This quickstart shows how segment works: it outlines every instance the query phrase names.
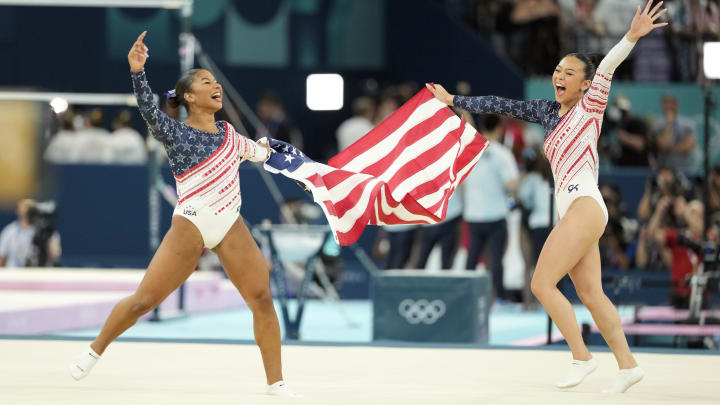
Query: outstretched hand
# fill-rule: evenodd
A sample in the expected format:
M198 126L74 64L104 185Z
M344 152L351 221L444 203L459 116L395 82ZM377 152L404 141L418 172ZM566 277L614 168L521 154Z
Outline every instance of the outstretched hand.
M273 150L270 146L268 139L265 137L262 138L255 143L267 151L267 155L265 159L264 158L264 162L267 162L269 159Z
M452 106L454 97L453 95L448 93L444 88L444 87L438 84L434 84L426 83L426 86L435 97L440 101L448 105Z
M131 72L140 72L144 67L145 62L149 56L148 53L148 48L142 41L146 35L147 31L140 34L130 50L128 56L128 60L130 67Z
M638 6L627 35L628 39L632 42L636 42L640 38L646 35L654 29L657 28L667 26L668 22L658 23L654 22L668 11L666 8L660 9L663 4L662 0L651 9L652 4L654 0L649 0L643 11L640 6Z

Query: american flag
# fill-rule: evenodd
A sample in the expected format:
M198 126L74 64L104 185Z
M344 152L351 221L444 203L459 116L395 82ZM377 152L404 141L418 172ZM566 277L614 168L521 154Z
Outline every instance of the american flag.
M265 170L284 175L300 182L312 193L314 199L322 208L337 242L344 246L355 243L367 225L429 224L441 221L445 218L448 199L474 166L488 145L484 137L424 88L394 113L359 140L330 160L328 165L313 161L292 145L272 139L268 141L274 152L265 164Z

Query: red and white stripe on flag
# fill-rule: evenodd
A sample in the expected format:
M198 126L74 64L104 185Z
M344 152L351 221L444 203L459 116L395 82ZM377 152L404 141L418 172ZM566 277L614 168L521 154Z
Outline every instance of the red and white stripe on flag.
M321 205L338 243L348 245L355 243L367 225L428 224L439 222L445 218L448 200L454 191L469 173L488 145L487 140L443 103L433 97L430 91L424 88L420 92L362 138L331 159L328 165L308 161L292 173L282 170L282 174L300 181L311 190L315 201Z

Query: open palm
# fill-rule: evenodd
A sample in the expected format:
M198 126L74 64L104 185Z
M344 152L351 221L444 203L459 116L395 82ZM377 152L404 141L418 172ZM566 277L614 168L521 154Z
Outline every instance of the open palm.
M639 5L632 21L629 33L633 36L635 40L646 35L654 29L668 25L668 22L660 23L655 23L655 21L667 12L667 9L663 9L658 11L662 5L663 1L658 2L651 10L653 0L649 0L643 11Z

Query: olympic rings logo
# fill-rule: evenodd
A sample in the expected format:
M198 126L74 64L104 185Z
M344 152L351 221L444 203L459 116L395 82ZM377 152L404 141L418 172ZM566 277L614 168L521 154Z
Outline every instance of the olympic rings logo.
M405 299L399 303L398 309L399 313L409 323L414 325L416 324L423 323L429 325L436 323L446 312L446 305L442 300L436 299L431 301L424 299L420 299L416 301L411 299Z

